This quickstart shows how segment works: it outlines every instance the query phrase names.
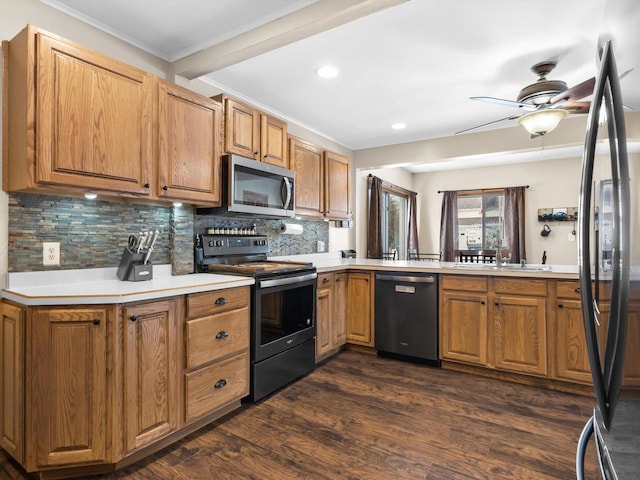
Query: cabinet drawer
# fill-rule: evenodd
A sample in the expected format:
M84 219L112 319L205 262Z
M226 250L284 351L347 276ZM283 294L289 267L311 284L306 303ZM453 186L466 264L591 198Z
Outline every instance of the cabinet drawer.
M318 275L317 284L317 288L319 289L324 288L328 288L332 286L334 282L334 274L320 274Z
M248 306L232 311L188 321L186 325L186 347L187 369L191 369L207 363L241 351L249 348L249 311Z
M547 279L523 279L501 278L494 278L494 291L498 294L518 294L542 296L546 296L547 292Z
M189 422L208 413L212 412L234 401L239 400L249 393L249 360L248 353L244 353L185 375L186 397L186 421Z
M556 281L556 298L562 298L580 300L581 296L580 291L580 287L579 282L575 281Z
M187 318L194 318L211 315L222 312L240 308L248 305L249 301L250 287L243 287L220 290L187 295Z
M455 276L449 275L440 277L440 281L443 289L448 290L457 290L473 292L487 292L487 277Z

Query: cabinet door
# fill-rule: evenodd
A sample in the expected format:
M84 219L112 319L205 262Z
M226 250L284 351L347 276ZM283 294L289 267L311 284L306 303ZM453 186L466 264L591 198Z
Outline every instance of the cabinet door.
M348 273L337 273L334 278L333 299L333 316L332 329L335 343L335 347L342 347L346 342L347 338L346 327L347 323L346 319L347 311L347 297Z
M225 151L228 153L234 153L246 157L258 159L260 144L260 117L258 112L251 107L229 98L225 98Z
M69 43L37 33L36 125L36 182L91 189L125 192L148 196L151 179L152 145L152 77L143 71Z
M295 207L296 215L301 215L307 217L320 219L324 217L323 204L324 200L323 173L323 153L322 149L312 144L290 136L289 155L289 159L290 169L296 173L295 197Z
M125 329L123 360L124 366L125 442L126 452L147 444L175 430L178 426L179 411L178 400L179 389L177 364L179 356L177 335L175 302L170 300L125 307L123 320Z
M331 324L332 308L332 287L320 288L320 285L317 290L316 315L316 362L325 357L333 348Z
M107 365L106 330L107 314L105 309L97 308L79 309L38 309L33 311L28 327L27 368L28 402L34 415L30 417L29 437L35 444L35 452L31 451L32 446L27 444L27 465L35 468L85 462L107 461L106 441L107 431Z
M325 192L324 198L325 208L325 217L332 219L348 219L349 215L350 169L349 158L345 156L332 152L327 151L324 155L324 170Z
M479 365L487 365L487 296L482 294L470 294L443 290L441 302L441 358Z
M260 140L261 138L260 149L261 161L285 168L289 167L287 147L287 126L286 122L266 114L260 114Z
M581 302L577 300L571 300L559 299L556 306L556 378L592 384L588 353L583 319Z
M496 297L493 306L493 342L496 368L517 372L546 375L547 371L546 344L546 299L539 297L519 297L501 296Z
M24 343L24 309L5 303L0 303L0 446L21 464L24 460Z
M222 122L222 108L217 102L165 81L159 81L159 109L158 196L166 198L218 206L221 200L221 183L219 141Z
M348 273L347 298L347 340L352 343L373 347L373 339L372 310L371 305L373 284L370 273Z

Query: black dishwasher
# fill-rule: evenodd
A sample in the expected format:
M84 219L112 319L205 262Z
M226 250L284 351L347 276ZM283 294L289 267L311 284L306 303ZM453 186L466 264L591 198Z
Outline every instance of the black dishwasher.
M418 272L381 272L375 274L375 347L379 355L392 357L440 366L438 351L438 275Z

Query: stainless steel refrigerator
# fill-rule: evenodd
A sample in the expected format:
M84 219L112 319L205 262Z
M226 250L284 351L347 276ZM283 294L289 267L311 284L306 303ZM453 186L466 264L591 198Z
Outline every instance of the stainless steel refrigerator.
M622 95L612 42L608 41L600 45L600 65L594 89L593 101L590 110L583 156L579 208L580 219L578 233L580 284L585 331L595 398L594 414L587 423L579 440L576 458L576 473L579 480L584 479L584 455L590 455L589 439L594 436L595 450L603 478L607 480L640 480L640 398L632 392L626 392L623 386L625 355L640 355L640 344L632 344L627 334L632 322L638 322L638 316L629 316L629 294L632 283L640 280L637 264L639 254L638 245L638 196L640 168L629 160ZM608 154L598 154L598 143L608 145Z

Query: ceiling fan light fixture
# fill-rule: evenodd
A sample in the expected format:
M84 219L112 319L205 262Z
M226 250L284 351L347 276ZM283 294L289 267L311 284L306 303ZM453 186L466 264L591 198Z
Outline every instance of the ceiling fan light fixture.
M518 120L518 123L522 126L532 135L539 135L541 136L555 129L560 122L568 112L562 109L542 109L522 115Z

